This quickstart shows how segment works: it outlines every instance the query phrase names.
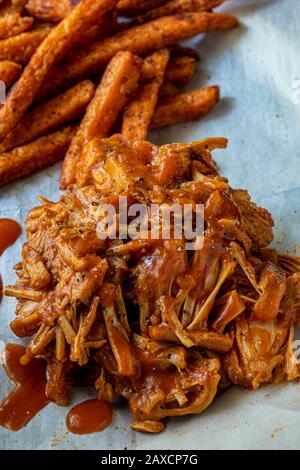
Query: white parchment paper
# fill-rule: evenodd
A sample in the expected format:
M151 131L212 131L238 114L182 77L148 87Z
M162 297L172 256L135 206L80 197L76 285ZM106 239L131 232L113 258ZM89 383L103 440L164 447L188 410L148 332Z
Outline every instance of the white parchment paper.
M223 100L209 116L198 122L181 125L152 134L151 138L155 143L188 142L210 136L227 136L230 142L228 150L214 153L221 172L229 178L232 186L248 189L256 202L272 210L276 223L276 247L281 250L292 249L300 255L299 213L300 182L300 93L297 87L300 74L299 31L300 0L232 0L222 8L237 15L241 21L241 27L237 30L212 33L188 42L197 48L201 57L198 72L190 88L217 84L221 85ZM51 404L30 422L25 429L16 434L0 428L0 449L125 449L251 449L285 449L300 448L300 384L294 383L288 385L263 387L255 392L246 392L236 387L219 396L211 407L201 415L170 420L164 433L156 436L135 433L130 430L130 414L125 406L115 410L113 425L102 433L80 437L67 433L65 426L66 410ZM0 217L12 217L24 224L28 210L37 205L39 194L55 201L59 196L58 185L59 165L0 189ZM22 238L0 258L0 269L4 284L13 283L15 278L12 267L20 258L21 245L26 238ZM6 343L16 341L8 325L14 316L15 300L5 298L0 307L0 339ZM0 400L4 397L12 386L0 365ZM73 390L73 404L81 401L93 392Z

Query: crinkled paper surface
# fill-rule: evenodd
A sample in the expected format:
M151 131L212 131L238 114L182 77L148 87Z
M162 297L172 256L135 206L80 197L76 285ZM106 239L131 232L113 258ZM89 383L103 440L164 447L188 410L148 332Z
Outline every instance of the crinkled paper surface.
M290 249L300 255L299 213L300 183L300 91L292 91L300 76L299 31L300 0L232 0L223 8L240 17L241 25L240 29L209 34L187 42L197 47L201 58L197 76L193 79L192 88L216 84L221 86L223 100L208 117L200 121L153 133L151 137L156 143L187 142L210 136L227 136L230 143L228 150L214 153L222 173L229 177L232 187L248 189L256 202L272 210L276 223L276 247L280 250ZM234 387L217 398L212 406L202 415L169 420L165 433L158 435L137 434L130 430L130 414L124 405L115 410L112 427L101 433L89 436L75 436L67 432L65 426L66 410L52 404L33 419L25 429L16 434L0 429L0 447L7 449L125 449L257 449L285 449L300 448L300 383L263 387L255 392L247 392ZM55 201L58 197L59 165L0 190L0 217L14 218L24 224L28 210L38 204L37 198L40 194ZM12 266L20 259L22 238L0 258L0 270L4 284L13 283L15 278ZM6 343L16 341L8 326L14 316L15 300L5 298L0 307L0 339ZM0 398L2 399L12 387L0 365ZM73 391L73 404L85 399L92 391Z

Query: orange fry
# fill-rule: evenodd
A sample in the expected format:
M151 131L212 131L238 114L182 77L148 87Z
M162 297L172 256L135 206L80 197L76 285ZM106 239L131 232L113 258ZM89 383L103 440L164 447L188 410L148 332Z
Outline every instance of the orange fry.
M6 137L0 145L0 153L11 150L13 148L21 146L36 139L41 136L47 134L60 126L72 121L83 116L87 106L91 100L95 91L95 86L91 81L87 80L79 83L64 93L44 103L36 108L22 119L19 123Z
M111 58L120 50L127 50L138 55L145 55L154 51L174 44L178 41L195 35L199 33L214 30L231 28L238 26L238 21L235 17L225 14L205 13L194 13L164 17L142 25L131 28L112 37L107 38L79 51L63 64L55 66L47 76L47 80L44 84L43 96L46 96L55 91L68 84L87 77L104 69Z
M78 131L71 144L66 156L63 166L61 180L61 187L65 188L69 185L75 182L76 166L80 159L80 156L86 144L96 136L101 137L107 136L119 113L125 105L128 98L136 89L140 73L141 60L129 52L119 52L111 61L107 68L93 99L89 105L87 111Z
M16 148L10 152L4 153L0 155L0 187L12 181L20 178L40 169L53 164L63 158L64 154L68 147L76 129L74 126L64 128L50 135L41 138L23 147Z
M92 25L80 38L80 48L87 47L85 46L90 45L95 42L114 35L128 28L127 23L119 23L108 15L100 19L97 23ZM76 50L77 45L75 45Z
M151 128L155 129L176 124L177 123L185 122L198 119L209 112L218 101L219 99L219 87L213 87L205 88L183 94L179 94L173 97L168 98L158 104L152 121Z
M222 4L225 0L172 0L157 8L151 10L146 13L135 18L134 23L141 24L155 19L164 16L189 12L197 12L208 11Z
M167 80L165 80L162 85L160 89L159 96L159 100L164 100L167 98L173 97L179 93L179 91L178 89L174 84Z
M30 29L33 25L34 19L30 17L22 17L17 13L13 13L15 14L6 15L0 19L0 39L6 39L10 37L15 36L24 32Z
M24 7L27 0L1 0L0 3L0 13L1 17L8 14L19 13L23 13Z
M30 59L35 52L38 47L41 43L47 36L51 30L51 28L44 28L35 31L27 32L21 34L4 40L0 41L0 60L4 60L13 61L22 64L26 64Z
M11 2L14 8L15 7L24 7L28 1L29 0L11 0Z
M57 61L62 59L65 55L78 41L81 34L89 27L98 20L109 10L114 6L116 0L82 0L66 19L61 22L51 32L43 42L34 55L26 68L17 85L6 101L5 105L0 111L0 140L3 140L6 135L20 120L30 106L43 81L47 78L47 74L50 69Z
M117 12L122 16L129 17L133 17L138 15L146 11L151 10L167 2L167 0L119 0L116 7Z
M152 70L152 74L153 78L147 83L141 85L134 99L130 102L125 110L123 119L122 134L132 140L144 140L147 136L148 132L158 99L159 91L162 85L167 64L170 56L169 51L165 50L161 50L148 57L145 61L149 63Z
M198 63L199 59L199 56L196 50L192 48L188 47L184 47L177 44L174 45L170 47L171 59L173 59L184 56L193 57Z
M52 22L59 22L69 15L73 9L72 0L29 0L26 5L26 10L33 16L39 19Z
M178 57L171 60L167 68L166 73L166 80L168 80L172 83L178 86L183 86L188 84L194 75L196 71L197 64L197 60L195 58L187 56L181 56L183 57Z
M22 67L21 65L11 61L1 61L0 64L0 80L4 82L7 88L9 88L19 77L22 72Z

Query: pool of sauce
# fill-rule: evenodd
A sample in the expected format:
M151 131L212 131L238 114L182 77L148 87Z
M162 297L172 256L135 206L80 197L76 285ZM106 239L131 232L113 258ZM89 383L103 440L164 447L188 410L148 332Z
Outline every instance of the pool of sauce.
M7 373L11 380L15 382L16 386L14 390L4 399L0 405L0 425L12 431L18 431L24 427L36 414L49 404L50 400L45 394L46 380L46 361L34 359L26 366L20 365L20 359L25 353L25 347L15 344L8 344L4 353L4 366Z
M96 433L101 431L108 427L111 423L113 414L112 409L109 403L96 399L92 399L79 404L72 408L67 415L66 422L67 428L71 433L80 435Z
M0 426L4 427L11 431L18 431L25 427L28 422L40 411L48 405L51 401L46 395L45 391L47 382L46 377L46 362L42 360L34 359L26 366L20 365L20 358L25 354L25 347L15 344L9 344L6 348L4 354L4 366L8 376L16 385L15 389L4 399L0 405ZM66 420L67 429L72 433L81 435L94 433L102 431L111 424L113 412L109 403L96 399L92 399L79 404L72 408L68 413Z

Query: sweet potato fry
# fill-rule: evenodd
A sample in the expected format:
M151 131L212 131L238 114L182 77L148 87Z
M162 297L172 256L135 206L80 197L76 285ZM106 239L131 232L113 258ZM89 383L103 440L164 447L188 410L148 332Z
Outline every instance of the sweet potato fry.
M24 4L25 4L27 0L2 0L0 3L0 15L3 16L8 14L17 13L22 13L24 9Z
M199 59L199 55L197 51L195 49L188 47L181 46L177 44L174 45L169 48L170 50L171 60L172 60L176 58L186 56L194 58L198 63Z
M95 90L95 86L92 82L87 80L79 83L64 93L41 105L36 108L22 119L18 125L9 133L0 145L0 153L11 150L13 148L21 146L51 132L61 126L83 116L87 106L93 97Z
M151 10L146 13L135 18L134 23L138 24L142 24L160 17L175 14L190 12L197 12L208 11L222 4L225 0L172 0L157 8Z
M147 136L150 124L157 104L159 91L163 83L165 72L169 59L170 55L168 50L164 49L163 50L156 52L144 60L148 63L152 73L152 77L148 83L142 83L135 97L128 105L124 113L123 120L122 133L131 140L144 140Z
M14 7L19 8L17 7L21 7L23 8L26 4L29 1L27 0L11 0L11 2L13 6Z
M97 73L106 66L110 59L120 50L127 50L138 55L143 55L174 44L178 41L195 35L199 33L212 30L232 28L238 26L238 21L235 17L225 14L205 13L193 13L182 15L176 15L157 19L152 22L131 28L114 36L98 42L83 50L76 53L62 65L58 65L51 70L47 77L47 81L43 85L43 96L47 96L55 91L60 89L67 84L73 83L81 79L89 77L92 73Z
M22 67L21 65L11 61L1 61L0 64L0 80L4 82L7 88L8 88L18 79L22 72Z
M50 135L41 138L25 146L17 148L11 151L0 155L0 187L14 180L18 179L47 166L55 163L62 158L70 143L76 129L73 125L62 129Z
M53 65L58 61L62 59L78 40L81 34L94 23L102 17L106 12L114 7L116 0L82 0L74 9L68 17L56 26L43 42L34 55L17 84L13 91L8 98L4 106L0 111L0 142L6 135L20 120L32 103L37 92L46 78L48 72Z
M176 123L185 122L198 119L209 112L219 99L219 88L215 86L216 87L210 87L197 90L183 94L179 94L173 97L169 98L158 104L152 121L151 128L155 129L176 124Z
M182 56L171 60L167 68L166 73L166 79L172 83L178 86L184 86L188 84L194 75L196 71L197 64L197 60L195 58L187 56Z
M51 22L59 22L68 16L71 12L75 4L70 0L29 0L26 5L26 10L33 16L39 19Z
M97 41L103 40L103 39L114 35L128 28L128 23L123 22L119 23L114 19L107 15L103 17L100 21L90 27L85 33L81 35L80 40L80 45L79 43L80 49L87 46ZM76 44L75 49L79 46Z
M38 47L51 31L51 28L44 28L35 31L27 32L21 34L17 36L12 37L5 40L0 41L0 60L4 60L13 61L22 64L26 64L30 59L35 52Z
M122 16L129 17L134 17L142 13L155 8L167 2L167 0L119 0L116 7L117 12Z
M164 100L167 98L173 97L177 95L179 93L179 89L172 83L169 81L165 79L160 89L159 96L159 100Z
M140 74L141 60L129 52L119 52L111 61L107 68L93 99L89 105L84 118L76 135L73 139L64 161L61 179L61 188L65 188L69 185L75 182L76 166L79 161L81 153L88 142L96 136L101 137L107 136L119 113L125 105L128 98L136 89Z
M22 17L17 13L14 14L6 15L0 19L0 40L9 38L10 37L15 36L29 30L32 27L34 20L32 17Z
M144 59L141 74L141 82L144 83L150 82L156 78L156 74L161 75L162 72L164 77L166 73L166 69L169 64L170 58L170 54L169 49L162 49L148 56ZM161 71L162 67L164 63L163 72Z

